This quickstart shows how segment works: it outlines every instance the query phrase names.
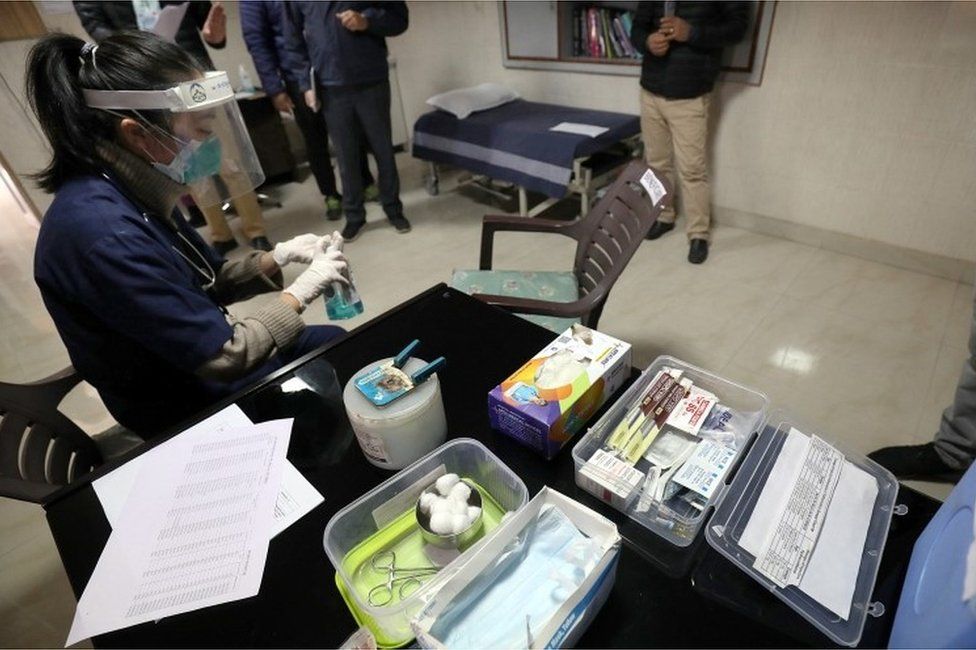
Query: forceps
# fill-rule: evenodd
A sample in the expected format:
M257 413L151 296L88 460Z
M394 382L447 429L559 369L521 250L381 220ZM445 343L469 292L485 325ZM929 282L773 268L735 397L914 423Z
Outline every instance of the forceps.
M391 603L395 592L401 600L422 584L421 579L431 576L437 573L439 569L433 567L411 568L400 568L396 566L396 554L389 550L375 554L370 560L370 566L375 572L387 574L385 581L369 590L367 601L370 606L381 607Z

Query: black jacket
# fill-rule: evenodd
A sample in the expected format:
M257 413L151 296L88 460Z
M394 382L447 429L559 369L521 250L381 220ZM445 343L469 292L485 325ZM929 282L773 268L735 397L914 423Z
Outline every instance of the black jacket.
M115 2L74 0L73 4L84 28L93 40L100 41L117 31L138 29L135 11L131 2ZM210 58L199 31L204 25L211 6L211 1L190 1L175 38L177 44L196 58L205 69L212 70L214 66ZM161 7L171 4L181 4L183 0L160 0ZM219 49L225 46L226 40L210 46Z
M646 48L646 38L658 29L663 13L663 1L640 2L633 23L631 39L635 47L644 54L640 83L643 88L656 95L674 99L687 99L700 96L712 90L719 71L722 48L733 45L742 39L748 27L749 15L749 2L733 2L685 1L676 2L675 15L687 21L691 26L691 35L686 43L671 41L668 52L662 57L654 56Z
M374 84L388 80L387 46L385 38L400 35L408 28L409 14L406 2L340 1L289 1L284 3L286 15L285 41L289 56L287 63L293 66L291 76L296 78L302 91L308 90L310 86L309 66L314 67L317 83L323 86L338 86ZM348 9L359 11L369 20L367 30L354 33L342 27L336 15Z

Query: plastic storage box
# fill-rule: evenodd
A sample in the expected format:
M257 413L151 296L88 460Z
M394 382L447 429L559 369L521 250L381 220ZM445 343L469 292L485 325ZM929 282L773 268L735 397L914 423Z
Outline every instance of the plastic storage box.
M627 415L633 404L650 386L658 372L667 367L682 371L682 377L691 379L694 385L719 397L719 403L736 411L741 415L735 436L736 454L729 464L733 468L745 450L751 437L761 428L766 416L768 400L763 394L722 378L672 357L663 356L656 359L627 391L584 436L573 449L577 485L629 515L632 519L678 546L688 546L694 540L712 508L721 500L726 488L724 483L717 488L701 511L678 499L667 499L662 502L641 503L643 486L588 463Z
M881 616L886 604L870 602L896 500L898 483L888 471L866 458L850 452L809 424L801 424L782 412L768 413L768 400L762 394L670 357L661 357L655 360L615 406L582 438L573 451L577 484L629 515L632 519L677 545L688 546L714 511L706 530L707 542L838 644L852 646L859 642L868 615ZM780 587L753 566L757 558L742 546L743 536L790 431L794 428L809 437L818 436L842 454L846 463L866 473L859 484L873 489L872 478L878 486L869 514L857 519L857 526L866 526L863 549L847 560L857 567L850 601L839 599L851 606L845 619L794 585ZM606 463L613 471L604 472L588 462L629 412L635 400L651 385L657 372L666 367L680 370L693 384L717 396L719 403L735 411L735 453L726 464L728 469L701 511L675 499L642 503L643 486L617 465ZM829 579L818 586L821 598L833 588L823 586ZM845 499L840 503L849 504L853 497L841 491ZM817 571L816 576L829 576L833 571ZM814 591L811 582L800 581L810 591Z
M967 556L974 537L973 510L976 499L976 464L964 476L929 523L915 545L902 591L889 643L891 648L921 648L938 647L951 648L976 647L976 612L973 601L964 602L962 598Z
M849 451L843 445L837 444L808 424L799 423L783 412L773 412L766 427L744 460L706 530L707 542L838 644L852 646L858 644L868 615L881 616L887 607L884 603L870 602L898 493L898 482L892 474L869 459ZM843 619L794 585L780 588L753 567L755 557L741 546L742 534L755 508L791 428L795 428L808 435L817 435L845 455L845 461L877 481L877 492L868 522L848 616ZM839 484L833 498L846 497Z
M419 609L420 598L429 589L435 589L439 578L447 574L468 555L464 547L459 554L436 555L436 564L428 553L438 553L425 548L415 517L415 504L422 490L446 473L455 473L478 488L482 495L484 535L470 546L476 548L495 531L505 512L518 510L528 502L528 492L523 482L492 453L475 440L462 438L450 441L414 463L338 512L326 525L323 542L326 553L336 570L336 583L356 621L372 631L380 647L398 647L410 642L414 636L410 626L410 619ZM409 569L437 566L443 567L436 577L422 578L420 586L412 585L402 598L397 597L388 605L377 607L369 604L369 589L386 582L387 575L376 570L371 564L372 558L383 551L394 551L398 568Z

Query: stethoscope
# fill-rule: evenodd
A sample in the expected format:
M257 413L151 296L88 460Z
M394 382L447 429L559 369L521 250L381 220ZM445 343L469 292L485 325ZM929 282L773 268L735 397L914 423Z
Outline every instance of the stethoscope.
M178 239L178 245L172 245L173 250L205 281L200 285L202 289L209 294L216 282L216 273L207 260L205 255L173 224L168 223L163 219L156 219L172 231ZM126 197L140 213L144 220L149 224L150 214L138 200L131 196L121 184L116 182L108 173L102 172L102 176Z

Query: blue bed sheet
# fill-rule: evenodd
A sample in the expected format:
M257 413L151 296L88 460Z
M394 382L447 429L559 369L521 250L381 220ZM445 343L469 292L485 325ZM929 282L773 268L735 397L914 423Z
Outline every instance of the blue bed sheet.
M566 194L575 158L592 155L640 132L639 116L517 100L496 108L474 113L464 119L458 119L453 114L439 110L422 115L414 126L413 155L420 159L452 165L499 180L511 182L555 198L560 198ZM549 130L563 121L605 127L608 131L596 137Z

